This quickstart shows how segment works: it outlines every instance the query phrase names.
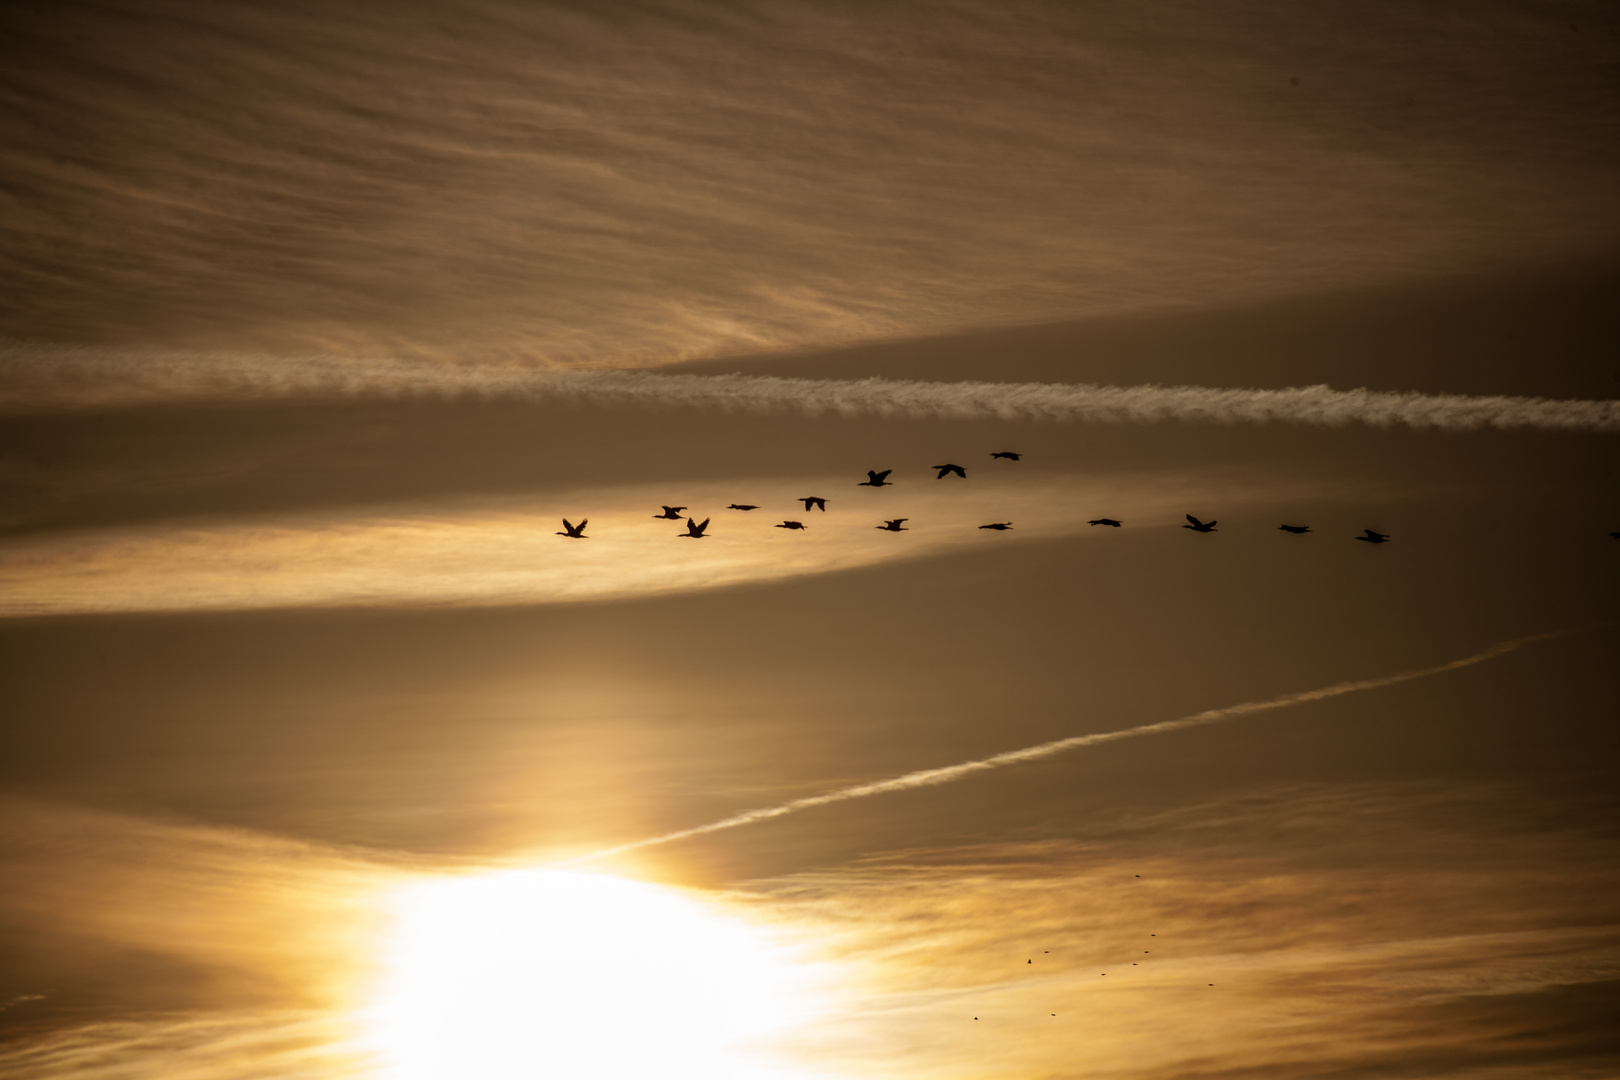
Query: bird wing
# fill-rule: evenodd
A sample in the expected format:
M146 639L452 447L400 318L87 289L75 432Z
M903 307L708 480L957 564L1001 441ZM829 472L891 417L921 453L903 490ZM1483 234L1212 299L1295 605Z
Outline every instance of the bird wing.
M869 477L876 481L883 481L893 470L884 470L880 472L875 472L869 471Z
M1190 514L1185 515L1188 522L1196 526L1203 524L1198 518Z
M565 517L562 521L565 531L571 533L575 531L576 527L569 522Z
M705 531L709 524L711 519L707 518L704 521L696 526L697 533L701 535Z
M583 531L588 524L588 519L582 519L582 520L577 527L578 531Z

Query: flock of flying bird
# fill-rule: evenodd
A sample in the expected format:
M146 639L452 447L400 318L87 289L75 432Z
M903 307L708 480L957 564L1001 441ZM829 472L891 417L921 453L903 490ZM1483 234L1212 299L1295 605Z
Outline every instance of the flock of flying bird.
M687 529L686 533L676 534L678 538L706 539L710 518L697 522L691 517L684 517ZM877 488L891 486L887 479L893 469L868 470L868 479L855 485ZM564 528L555 535L578 539L587 538L584 532L589 520L584 518L576 525L565 518L562 522ZM1215 532L1218 521L1205 522L1188 513L1186 524L1180 527L1201 533ZM966 467L948 463L930 467L937 470L937 480L953 475L966 480ZM661 507L662 513L652 516L659 520L683 520L684 506L666 506ZM1391 536L1365 528L1363 534L1353 539L1374 544L1389 542ZM806 496L796 500L803 503L806 512L815 509L826 512L826 497ZM910 531L903 526L910 518L887 519L875 529L891 532ZM773 527L796 531L806 530L807 526L798 520L784 520ZM999 451L990 453L990 458L1020 461L1022 454L1011 451ZM1110 518L1100 518L1088 521L1091 526L1122 527L1123 522ZM1278 529L1294 534L1311 533L1310 526L1282 524ZM993 522L977 527L985 530L1004 531L1012 529L1012 522ZM731 503L727 509L747 512L758 509L759 505Z

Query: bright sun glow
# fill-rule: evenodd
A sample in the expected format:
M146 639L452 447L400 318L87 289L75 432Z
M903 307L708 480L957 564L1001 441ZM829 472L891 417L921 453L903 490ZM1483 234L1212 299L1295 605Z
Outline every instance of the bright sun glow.
M803 1007L791 989L792 973L759 930L677 890L607 876L549 871L512 871L414 884L399 894L398 927L372 1029L393 1080L618 1080L685 1077L724 1080L780 1075L745 1053L742 1044L803 1019Z

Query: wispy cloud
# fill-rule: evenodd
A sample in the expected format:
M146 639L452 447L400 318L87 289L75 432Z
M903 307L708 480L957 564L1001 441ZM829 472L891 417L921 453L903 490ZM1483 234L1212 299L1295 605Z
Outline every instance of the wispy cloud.
M64 16L53 6L15 10L7 68L19 121L7 136L8 242L0 254L7 334L38 339L259 347L267 351L542 357L555 362L656 362L1248 299L1567 258L1610 249L1616 236L1612 152L1606 142L1613 44L1595 13L1578 35L1550 8L1496 6L1460 24L1447 10L1393 3L1298 9L1282 21L1265 4L938 2L835 7L798 0L663 3L629 8L471 0L400 11L354 7L313 34L303 21L232 5L207 5L118 0Z
M1304 1077L1385 1073L1389 1062L1422 1062L1412 1075L1602 1077L1615 1061L1602 1019L1605 985L1620 972L1620 936L1607 898L1616 884L1612 844L1577 827L1527 831L1523 819L1548 810L1544 796L1508 786L1365 785L1269 787L1148 816L1110 815L1056 839L899 852L750 885L755 904L786 921L816 924L831 956L860 974L840 1010L800 1052L838 1075L959 1080L1084 1074L1126 1080L1245 1076Z
M615 846L568 860L569 864L592 861L628 852L752 824L822 806L894 792L954 782L983 772L1045 758L1076 749L1120 740L1167 733L1368 690L1377 689L1469 667L1506 654L1533 643L1563 637L1576 631L1562 631L1523 637L1502 642L1473 655L1437 665L1369 679L1342 682L1331 686L1218 708L1175 719L1114 731L1071 737L943 767L921 770L884 780L857 785L764 808L750 810L702 825Z
M678 485L689 514L714 520L703 540L683 539L684 523L652 518L673 497L668 484L593 489L474 504L417 504L360 512L99 530L47 536L0 546L0 617L127 611L190 611L322 606L506 605L581 601L675 593L781 579L1089 531L1086 519L1104 512L1143 526L1177 519L1191 496L1232 508L1305 491L1297 484L1226 476L1140 478L1122 474L1105 480L1001 478L972 486L909 484L862 490L852 477L755 478ZM590 521L585 541L557 537L562 517ZM807 494L830 496L829 511L807 515L793 498ZM909 518L904 534L883 533L877 525L895 516ZM1014 530L1000 534L977 529L984 522L1013 520ZM785 519L803 519L810 528L798 533L772 527ZM762 508L748 513L724 509L732 501L758 502Z
M1333 389L1327 386L1267 389L1190 386L1112 386L1048 383L938 382L878 379L822 380L734 374L709 376L631 371L559 372L521 367L325 357L284 358L206 354L130 354L98 350L44 349L14 345L0 348L0 409L75 408L180 400L225 400L288 396L478 396L520 400L713 409L758 413L784 412L925 419L1117 423L1193 422L1400 426L1456 431L1496 428L1620 431L1620 402Z

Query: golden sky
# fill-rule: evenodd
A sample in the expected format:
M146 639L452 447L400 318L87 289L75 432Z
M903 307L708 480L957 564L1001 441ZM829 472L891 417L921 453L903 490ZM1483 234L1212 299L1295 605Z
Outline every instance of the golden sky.
M1615 626L1620 549L1616 71L1620 21L1599 2L1309 3L355 3L76 0L0 8L0 876L0 1080L641 1080L949 1080L1612 1076L1620 1071Z

